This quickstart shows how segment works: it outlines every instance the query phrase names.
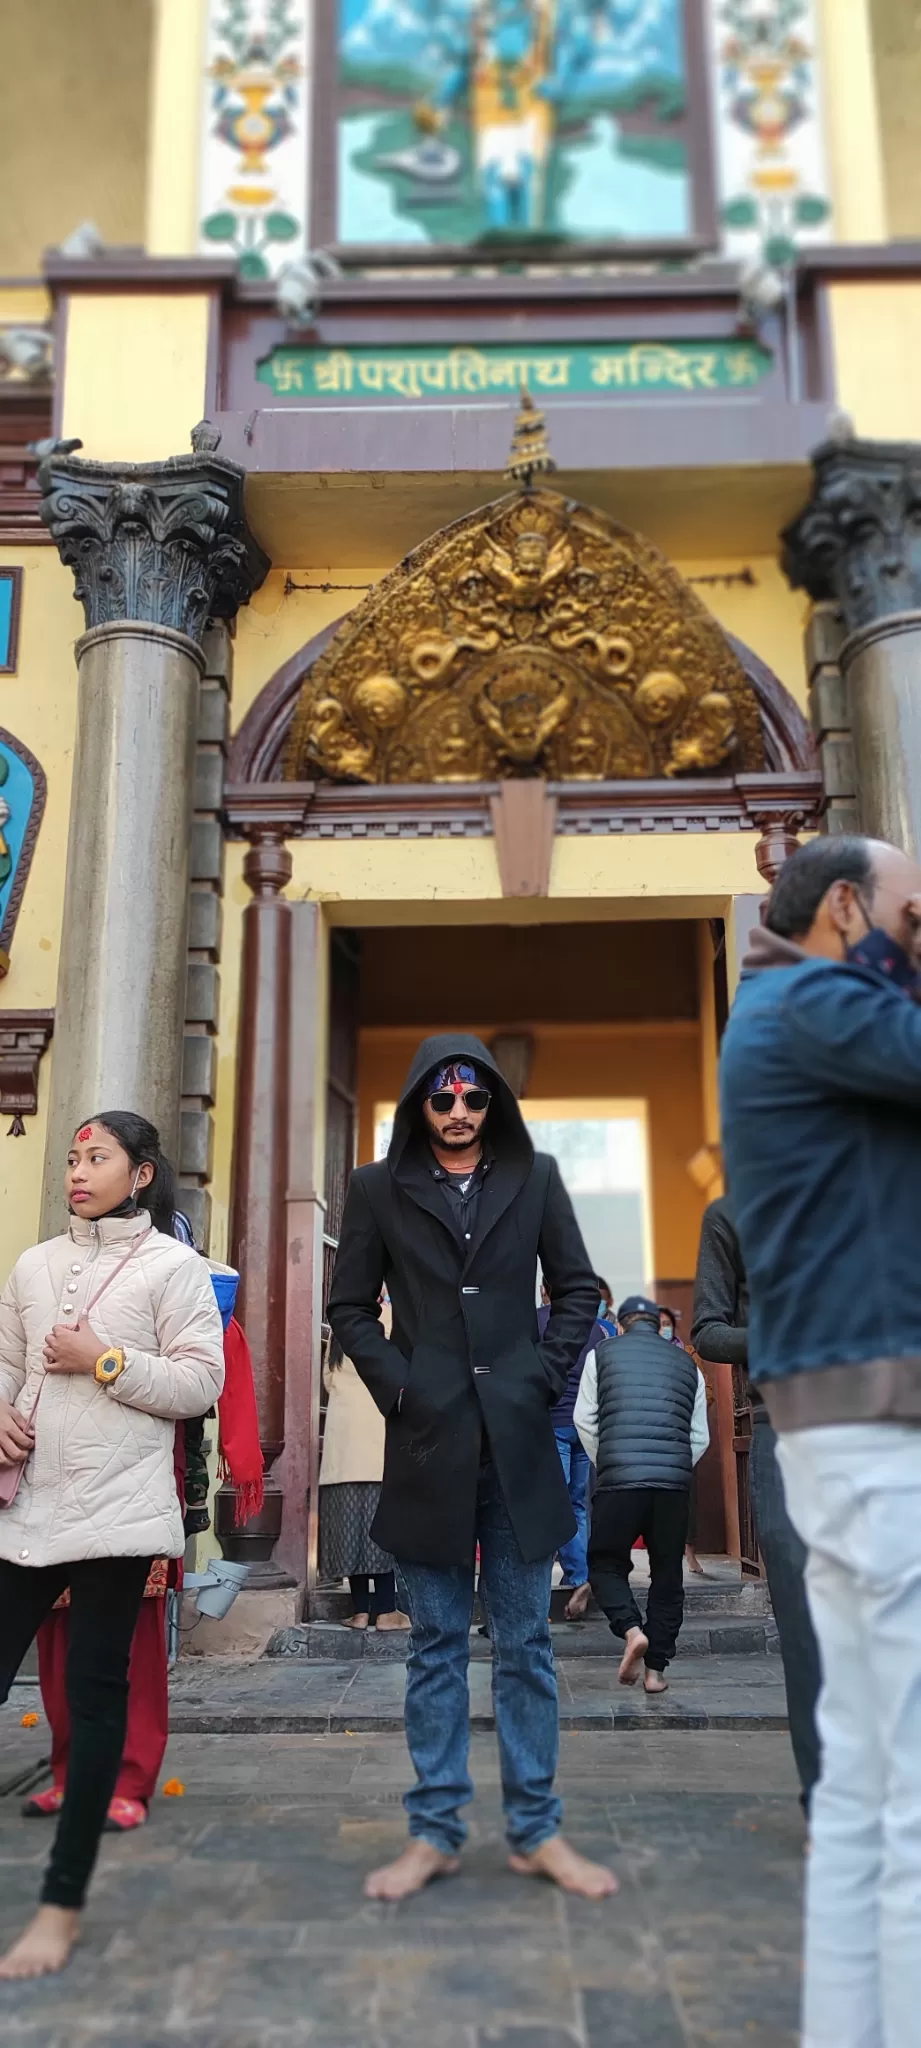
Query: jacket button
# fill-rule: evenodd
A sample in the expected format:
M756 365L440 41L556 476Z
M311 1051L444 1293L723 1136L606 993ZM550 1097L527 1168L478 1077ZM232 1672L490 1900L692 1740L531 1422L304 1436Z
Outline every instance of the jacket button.
M24 1547L19 1553L19 1557L21 1561L27 1560L30 1554L29 1549Z
M82 1266L73 1263L69 1269L72 1275L78 1275L83 1271Z
M77 1293L77 1284L75 1281L67 1282L67 1286L66 1290L68 1294L73 1295Z
M63 1314L66 1316L75 1314L74 1305L68 1302L63 1305Z

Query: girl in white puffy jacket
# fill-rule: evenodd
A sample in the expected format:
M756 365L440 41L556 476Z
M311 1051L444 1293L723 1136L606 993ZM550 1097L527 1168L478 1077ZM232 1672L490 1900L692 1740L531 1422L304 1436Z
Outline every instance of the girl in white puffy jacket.
M36 1917L0 1965L0 1978L33 1976L61 1968L70 1954L121 1758L125 1729L130 1648L151 1560L183 1553L183 1521L172 1468L176 1421L205 1413L223 1389L223 1331L208 1267L196 1252L171 1236L176 1184L153 1125L129 1112L102 1112L78 1127L68 1155L64 1186L72 1218L68 1232L22 1254L0 1298L0 1703L8 1691L39 1626L64 1588L70 1587L70 1642L67 1677L72 1736L66 1792Z

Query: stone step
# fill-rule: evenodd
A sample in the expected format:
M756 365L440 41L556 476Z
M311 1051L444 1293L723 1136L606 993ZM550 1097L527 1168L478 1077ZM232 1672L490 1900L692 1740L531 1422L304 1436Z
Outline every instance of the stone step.
M685 1588L685 1613L687 1618L710 1615L724 1619L754 1620L768 1617L771 1610L766 1582L754 1579L743 1581L739 1578L701 1580L686 1573ZM335 1588L318 1588L310 1597L310 1622L343 1623L351 1612L351 1600L347 1590ZM552 1623L565 1623L565 1608L570 1596L570 1589L556 1586L552 1589L550 1615ZM634 1581L633 1589L639 1605L644 1612L648 1588L644 1583ZM599 1607L592 1598L585 1620L603 1620ZM475 1608L475 1620L481 1619L478 1602ZM565 1624L571 1630L585 1624Z
M409 1650L407 1631L355 1631L339 1623L313 1621L281 1629L271 1638L263 1655L270 1659L307 1660L340 1664L363 1660L387 1663L405 1662ZM771 1616L691 1615L683 1626L678 1645L677 1657L731 1656L735 1657L772 1655L776 1649L776 1631ZM556 1657L568 1660L619 1659L623 1646L601 1618L574 1624L551 1624L551 1631ZM470 1636L471 1660L483 1663L491 1658L490 1642L474 1628Z

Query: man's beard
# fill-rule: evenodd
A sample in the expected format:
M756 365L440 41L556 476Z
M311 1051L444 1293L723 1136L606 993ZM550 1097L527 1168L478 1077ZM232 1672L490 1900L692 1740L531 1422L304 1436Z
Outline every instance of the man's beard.
M453 1131L445 1130L438 1142L447 1147L467 1148L477 1140L477 1134L472 1128L460 1131Z

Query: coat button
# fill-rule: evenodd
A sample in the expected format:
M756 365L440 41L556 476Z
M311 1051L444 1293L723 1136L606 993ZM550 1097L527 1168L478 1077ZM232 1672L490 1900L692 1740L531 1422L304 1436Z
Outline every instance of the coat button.
M71 1295L77 1294L77 1284L75 1281L67 1282L66 1292Z
M72 1315L75 1313L74 1305L68 1302L63 1305L63 1313L65 1316Z
M27 1560L30 1554L29 1549L24 1547L19 1553L19 1557L21 1561Z
M79 1275L83 1270L81 1265L73 1264L69 1269L72 1275Z

